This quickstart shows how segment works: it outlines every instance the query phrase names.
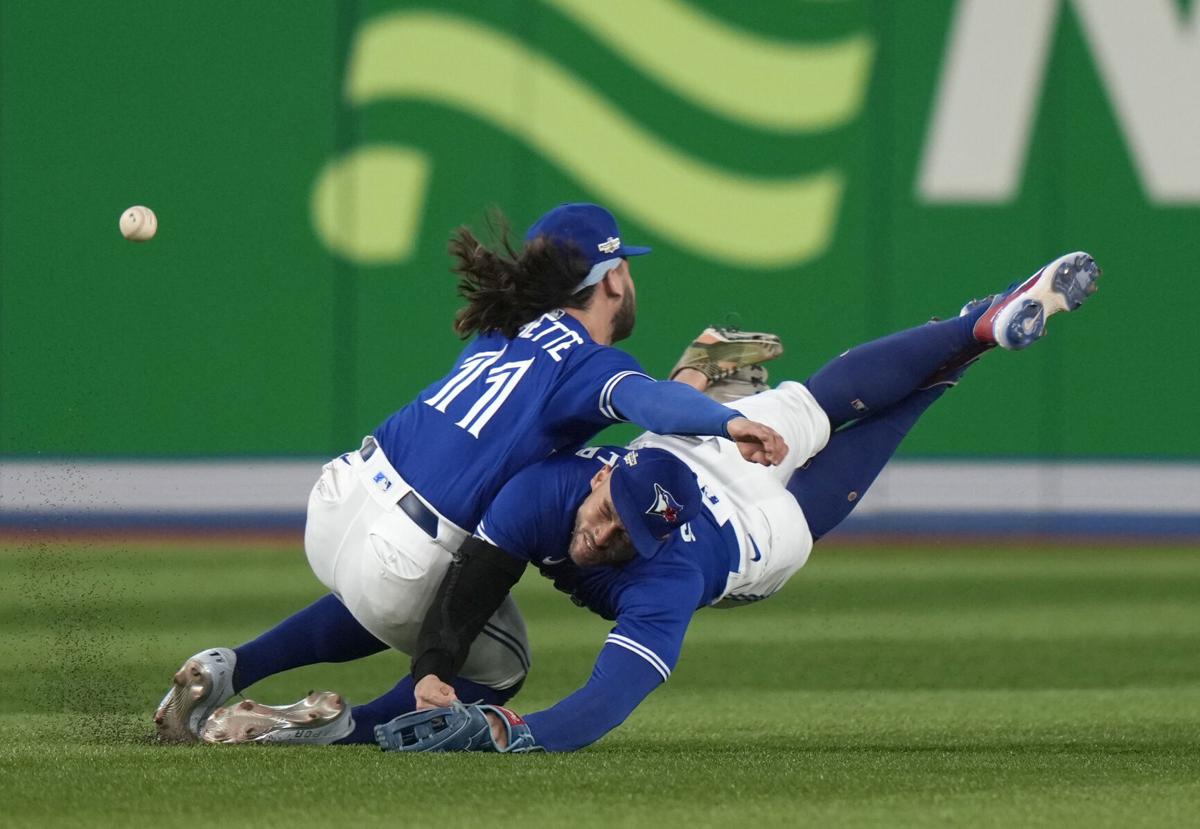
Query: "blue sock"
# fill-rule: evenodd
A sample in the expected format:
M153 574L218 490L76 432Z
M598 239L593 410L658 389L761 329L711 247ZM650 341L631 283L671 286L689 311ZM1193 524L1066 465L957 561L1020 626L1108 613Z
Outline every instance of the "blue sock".
M394 688L371 702L353 707L352 712L355 726L351 734L339 741L338 744L375 744L374 728L399 716L415 710L414 680L410 675L403 678ZM493 689L458 677L451 683L459 699L465 703L479 703L501 705L513 696L519 688L520 684L504 690Z
M975 321L988 307L984 304L967 316L922 325L857 346L824 365L805 383L828 416L834 429L852 421L887 409L905 398L933 373L965 352L981 348L971 332Z
M335 595L329 594L288 618L257 638L234 649L237 658L233 678L234 691L238 693L265 677L291 669L316 663L353 661L386 650L387 646L362 627Z
M803 511L815 540L821 538L848 516L892 456L903 439L927 408L947 390L948 386L936 386L931 388L913 392L899 403L884 411L861 420L833 434L827 446L805 466L794 473L787 485Z

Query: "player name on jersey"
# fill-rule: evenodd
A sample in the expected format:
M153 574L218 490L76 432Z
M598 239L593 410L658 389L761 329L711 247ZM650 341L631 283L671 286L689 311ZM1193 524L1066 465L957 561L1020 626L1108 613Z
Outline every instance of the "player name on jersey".
M574 345L581 345L584 341L580 334L570 328L561 321L565 311L555 310L523 326L518 333L518 337L541 343L542 349L557 362L562 361L562 355ZM547 337L551 338L542 342Z

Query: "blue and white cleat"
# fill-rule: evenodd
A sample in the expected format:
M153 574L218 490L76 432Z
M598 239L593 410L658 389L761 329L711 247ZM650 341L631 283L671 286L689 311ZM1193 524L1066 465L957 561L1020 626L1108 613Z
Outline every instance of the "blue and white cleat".
M355 728L350 707L340 695L329 691L311 692L298 702L285 706L270 706L247 699L229 707L217 709L205 722L199 736L204 742L214 744L281 743L322 745L330 744L350 735Z
M1076 310L1097 288L1097 280L1101 272L1092 257L1084 252L1074 252L1060 257L1044 267L1016 288L997 296L990 309L978 319L973 330L974 338L984 344L995 344L1007 350L1022 350L1044 335L1046 319L1058 312Z
M220 705L234 695L232 680L236 659L235 652L226 648L212 648L199 653L188 659L174 675L172 687L163 698L153 718L159 741L170 743L188 743L198 741L203 724Z

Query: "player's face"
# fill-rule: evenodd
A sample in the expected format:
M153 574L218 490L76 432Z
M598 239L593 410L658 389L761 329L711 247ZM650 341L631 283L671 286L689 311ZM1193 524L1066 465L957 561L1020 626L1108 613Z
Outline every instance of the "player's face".
M620 305L615 314L613 322L613 335L612 339L614 343L628 338L633 332L636 320L636 295L627 260L623 260L616 270L620 275L624 291Z
M574 564L584 567L618 564L633 558L636 552L612 502L610 485L611 467L605 467L592 479L592 490L578 510L568 552Z

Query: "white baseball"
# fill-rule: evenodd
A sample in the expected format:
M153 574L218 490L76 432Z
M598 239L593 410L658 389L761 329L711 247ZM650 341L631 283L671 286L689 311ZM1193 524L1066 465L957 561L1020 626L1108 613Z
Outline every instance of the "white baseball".
M154 212L146 206L136 205L127 209L122 213L119 223L121 234L128 240L138 242L148 241L155 236L157 229L157 218Z

